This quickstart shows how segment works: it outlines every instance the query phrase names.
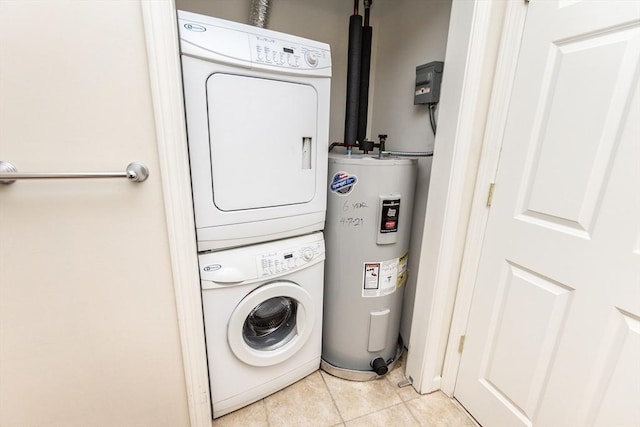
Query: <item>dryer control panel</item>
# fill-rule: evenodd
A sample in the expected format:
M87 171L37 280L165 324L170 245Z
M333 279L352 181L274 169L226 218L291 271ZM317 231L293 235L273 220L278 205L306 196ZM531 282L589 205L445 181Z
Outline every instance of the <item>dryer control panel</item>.
M244 24L184 11L178 11L178 16L181 52L183 54L221 63L266 70L276 70L290 74L296 74L331 77L331 61L330 48L328 44L304 38Z
M325 68L331 65L330 60L329 53L316 47L303 45L289 41L281 40L275 38L251 34L250 37L250 42L252 46L252 58L253 62L281 67L299 69L308 69Z

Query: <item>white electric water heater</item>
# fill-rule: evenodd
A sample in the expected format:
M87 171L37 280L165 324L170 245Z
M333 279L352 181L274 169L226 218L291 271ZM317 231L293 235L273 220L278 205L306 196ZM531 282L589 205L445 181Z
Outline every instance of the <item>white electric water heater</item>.
M417 159L356 155L330 154L327 211L325 229L326 249L323 330L322 369L336 376L354 380L369 380L383 375L394 365L402 350L399 335L404 286L407 279L407 268L417 164Z

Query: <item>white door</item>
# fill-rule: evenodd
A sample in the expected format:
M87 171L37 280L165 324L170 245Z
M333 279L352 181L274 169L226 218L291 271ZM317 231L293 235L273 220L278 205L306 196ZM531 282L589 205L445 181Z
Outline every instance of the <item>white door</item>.
M0 2L0 160L12 162L20 172L124 171L130 161L143 161L151 170L146 182L132 184L125 179L33 180L0 185L0 426L185 426L189 424L188 400L181 349L155 129L141 2L4 1Z
M483 426L640 426L640 92L638 82L640 71L640 3L636 1L558 1L532 1L529 6L504 137L494 196L488 222L456 388L454 395Z

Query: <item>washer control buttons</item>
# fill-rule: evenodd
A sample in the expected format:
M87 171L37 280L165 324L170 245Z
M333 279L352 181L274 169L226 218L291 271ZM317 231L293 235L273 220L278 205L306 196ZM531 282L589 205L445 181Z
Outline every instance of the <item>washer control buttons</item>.
M308 247L306 248L304 248L302 253L304 261L309 261L313 259L314 255L314 253L312 249Z
M275 252L264 253L256 257L257 267L258 272L262 277L266 276L279 275L284 274L302 267L307 263L315 259L321 254L320 249L320 245L311 244L310 246L303 246L286 250L282 250Z

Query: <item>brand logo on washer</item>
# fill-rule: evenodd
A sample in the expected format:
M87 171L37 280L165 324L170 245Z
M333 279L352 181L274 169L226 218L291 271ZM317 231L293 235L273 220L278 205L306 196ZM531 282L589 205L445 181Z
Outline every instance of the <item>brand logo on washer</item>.
M213 265L208 265L204 267L203 268L204 271L208 272L212 271L216 271L222 268L222 265L218 264L211 264Z
M206 30L206 28L202 26L197 24L188 23L183 25L185 29L193 31L198 32L205 32Z
M345 172L337 172L333 177L330 186L330 190L335 193L339 195L346 195L350 193L357 182L357 178L355 175L351 175Z

